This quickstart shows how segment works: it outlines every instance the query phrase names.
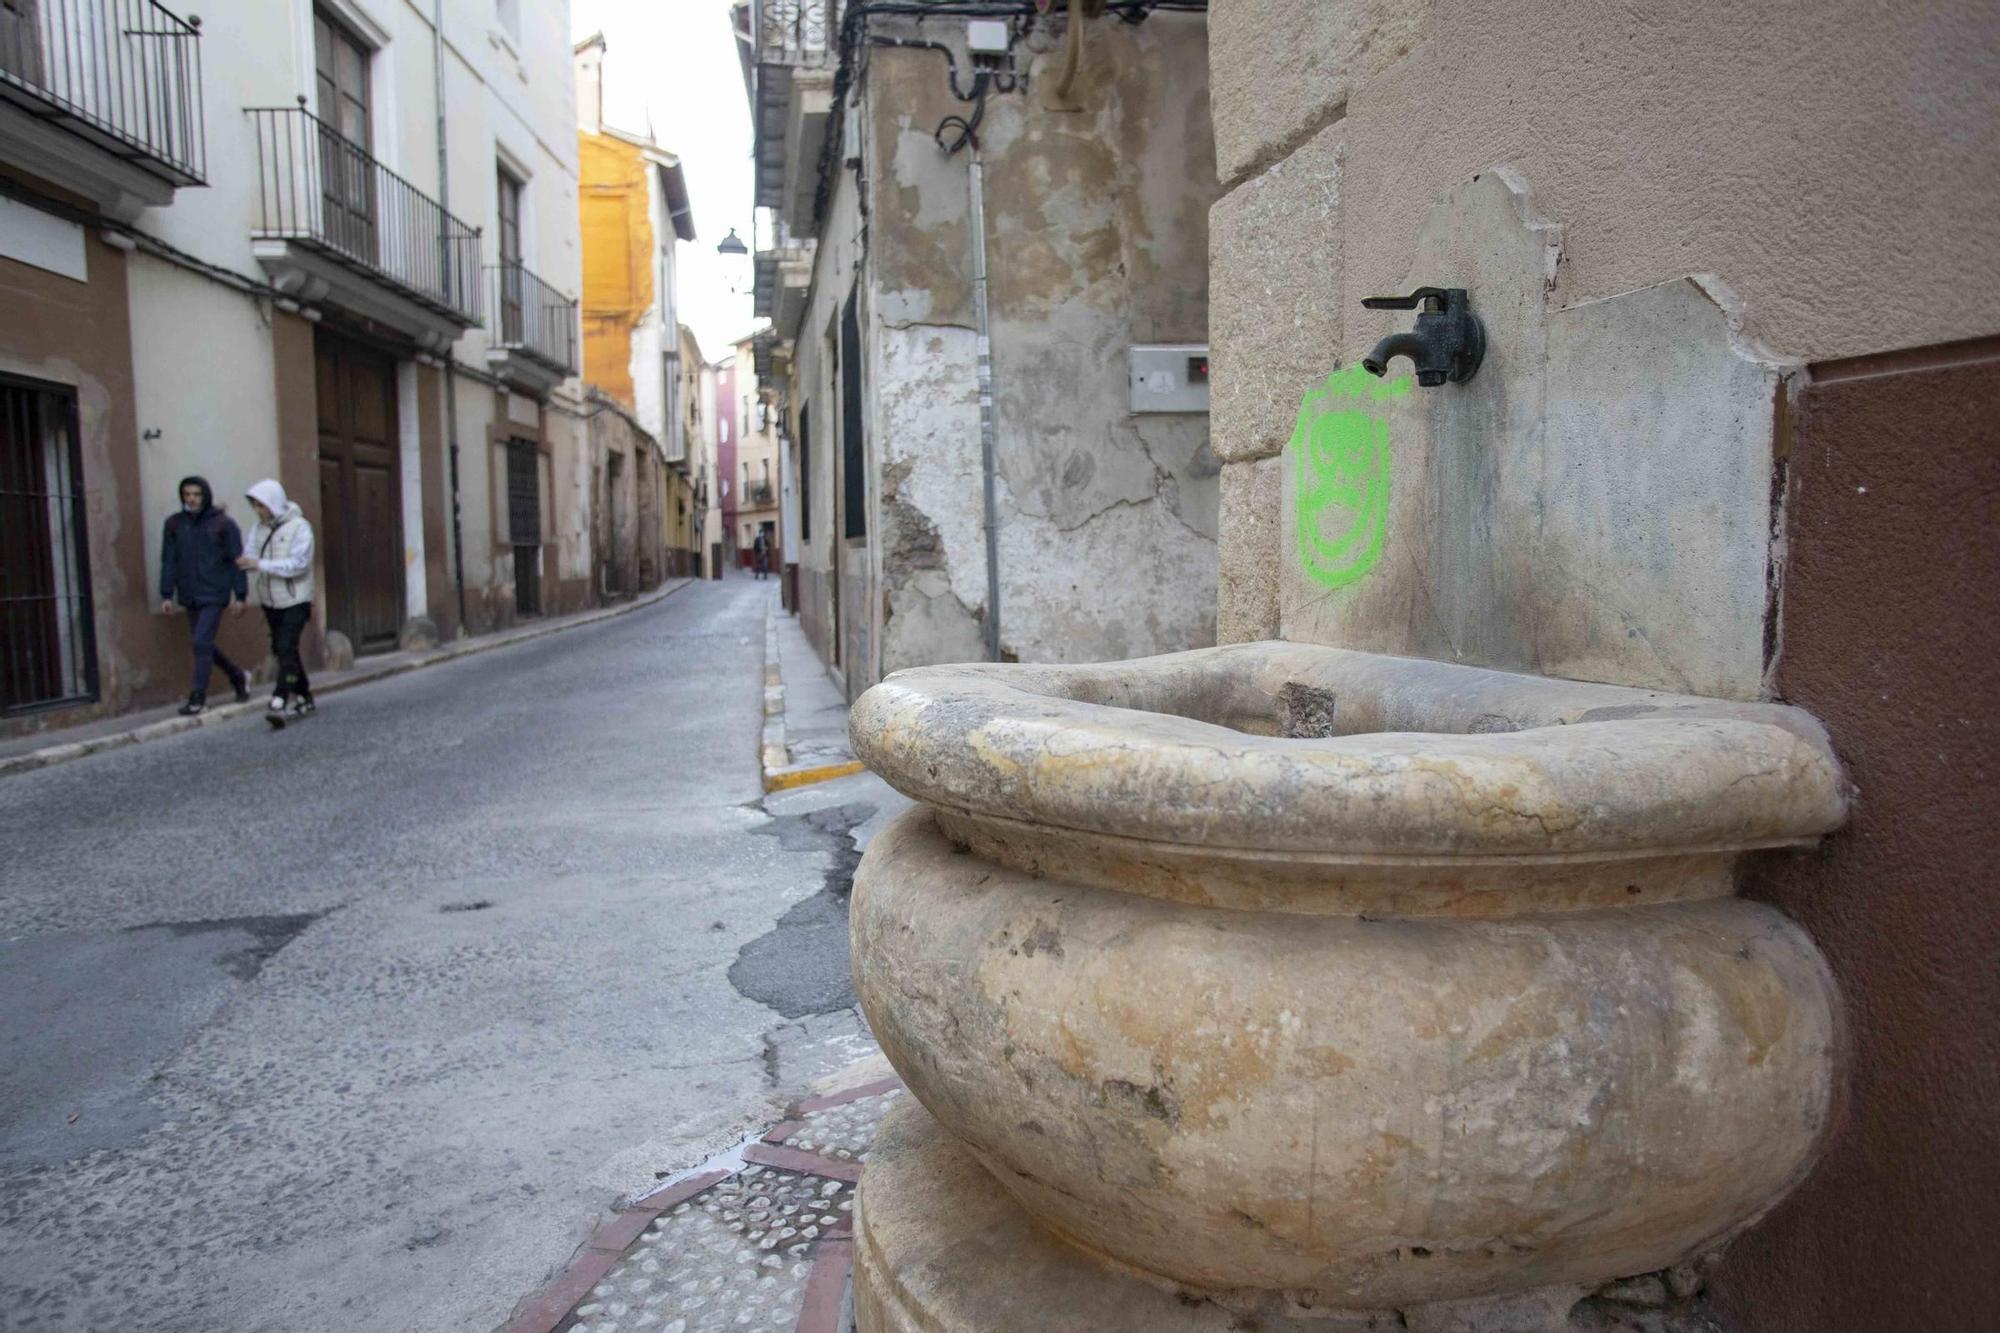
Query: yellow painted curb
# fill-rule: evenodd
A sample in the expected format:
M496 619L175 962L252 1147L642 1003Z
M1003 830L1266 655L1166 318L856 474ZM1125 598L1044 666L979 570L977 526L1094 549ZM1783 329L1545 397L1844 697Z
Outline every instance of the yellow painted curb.
M851 775L864 771L865 766L859 759L840 763L772 772L767 771L764 776L764 787L767 792L793 788Z

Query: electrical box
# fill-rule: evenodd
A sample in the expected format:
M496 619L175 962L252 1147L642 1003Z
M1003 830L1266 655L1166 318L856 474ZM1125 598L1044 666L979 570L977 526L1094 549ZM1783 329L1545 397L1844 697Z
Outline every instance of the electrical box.
M1206 344L1131 345L1129 356L1130 410L1135 413L1206 413L1209 409L1209 350Z
M1009 49L1009 34L1007 21L999 19L972 19L967 21L966 31L968 51L975 56L1005 56Z

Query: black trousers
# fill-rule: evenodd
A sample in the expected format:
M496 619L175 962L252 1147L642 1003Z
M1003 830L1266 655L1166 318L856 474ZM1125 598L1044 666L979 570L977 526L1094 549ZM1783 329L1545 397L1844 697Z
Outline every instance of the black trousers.
M212 604L185 606L191 633L193 652L193 672L190 695L205 698L213 667L219 667L234 687L244 681L245 673L215 643L225 606Z
M279 696L311 698L311 689L299 652L299 645L303 630L311 618L312 603L301 603L287 608L263 608L271 638L272 650L277 662L278 674L276 692Z

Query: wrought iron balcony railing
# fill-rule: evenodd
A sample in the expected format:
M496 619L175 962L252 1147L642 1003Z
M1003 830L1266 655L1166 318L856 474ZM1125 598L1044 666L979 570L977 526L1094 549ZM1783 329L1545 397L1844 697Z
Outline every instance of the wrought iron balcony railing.
M491 330L495 347L531 356L568 376L578 372L579 314L578 301L568 298L518 263L489 266L494 318Z
M746 500L751 507L769 506L775 502L775 493L770 483L751 483L746 492Z
M285 108L249 108L258 138L260 218L252 237L284 240L318 251L334 261L366 273L430 309L469 326L480 321L480 233L302 106Z
M0 0L0 96L42 119L56 123L101 149L177 186L201 185L206 171L198 20L183 20L153 0Z
M754 58L760 64L813 67L827 64L830 58L838 8L838 0L755 0L752 34Z

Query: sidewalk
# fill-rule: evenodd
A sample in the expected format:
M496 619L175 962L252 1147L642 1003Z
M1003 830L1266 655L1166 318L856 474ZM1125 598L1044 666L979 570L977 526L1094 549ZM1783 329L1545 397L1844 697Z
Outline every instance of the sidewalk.
M822 664L795 617L783 611L774 599L767 608L765 654L765 722L761 753L765 791L774 791L858 773L864 768L852 752L847 730L848 701Z
M255 697L250 703L216 705L194 717L178 716L176 703L51 732L36 733L0 741L0 777L30 771L121 746L156 740L196 728L263 713L266 700ZM627 603L535 622L503 631L460 640L431 650L370 655L345 672L315 674L313 685L316 697L630 613L658 602L695 580L676 579Z

